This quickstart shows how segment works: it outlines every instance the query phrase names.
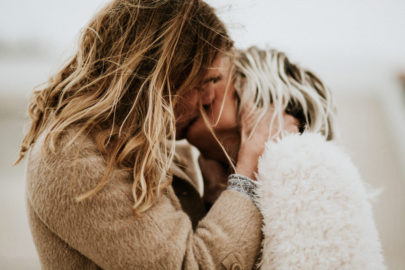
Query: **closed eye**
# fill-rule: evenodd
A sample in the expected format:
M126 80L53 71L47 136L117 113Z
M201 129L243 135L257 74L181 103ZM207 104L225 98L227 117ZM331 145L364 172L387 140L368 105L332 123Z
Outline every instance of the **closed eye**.
M203 84L209 83L211 82L216 83L221 80L222 80L222 75L217 75L219 76L212 77L205 79L203 83L205 83Z

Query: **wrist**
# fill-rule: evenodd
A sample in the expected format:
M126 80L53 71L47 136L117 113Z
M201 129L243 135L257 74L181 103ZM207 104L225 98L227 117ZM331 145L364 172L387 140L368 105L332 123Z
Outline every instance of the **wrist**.
M236 174L231 174L228 179L228 185L227 189L229 189L237 191L246 195L255 203L256 203L257 199L257 195L256 191L257 185L256 181L251 181L253 180L249 178L244 175Z
M254 174L257 168L257 164L253 164L249 163L251 164L237 164L236 169L235 167L236 172L234 173L239 174L240 174L245 176L253 180L255 180L255 178Z

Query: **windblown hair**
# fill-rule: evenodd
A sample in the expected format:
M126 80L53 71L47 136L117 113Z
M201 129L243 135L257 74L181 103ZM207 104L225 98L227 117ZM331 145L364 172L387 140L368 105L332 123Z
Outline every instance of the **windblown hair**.
M285 54L274 49L262 50L256 47L250 47L249 49L237 51L235 63L235 87L240 99L239 108L239 113L251 96L258 107L262 109L261 117L257 118L257 124L270 106L274 105L274 112L271 125L277 117L279 121L278 133L274 137L279 136L281 132L282 118L282 114L284 111L298 119L300 124L299 129L301 133L306 130L320 133L328 140L332 140L336 134L335 120L335 108L332 100L332 96L331 92L314 73L295 64L291 63Z
M75 127L80 130L72 142L83 134L94 138L100 151L105 157L107 166L105 174L96 188L78 197L79 201L94 195L108 182L109 176L114 167L130 170L133 174L134 214L140 214L150 208L163 188L170 183L170 168L174 155L175 125L174 107L179 96L199 83L219 52L227 52L233 45L222 22L218 19L212 7L200 0L115 0L99 11L82 32L77 51L66 65L48 81L46 85L32 94L29 106L31 126L22 143L18 163L37 139L42 132L46 131L46 147L54 152L58 140L68 128Z

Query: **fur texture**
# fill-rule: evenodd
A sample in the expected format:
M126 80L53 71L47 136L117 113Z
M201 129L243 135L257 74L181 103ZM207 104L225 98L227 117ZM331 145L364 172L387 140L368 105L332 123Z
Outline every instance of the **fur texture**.
M306 133L302 135L288 135L276 142L268 142L264 153L259 162L258 173L259 186L258 191L258 203L263 216L263 233L264 237L262 250L261 269L306 269L310 270L323 269L385 269L379 237L374 223L371 205L368 200L367 192L358 172L348 156L334 142L327 142L320 134Z

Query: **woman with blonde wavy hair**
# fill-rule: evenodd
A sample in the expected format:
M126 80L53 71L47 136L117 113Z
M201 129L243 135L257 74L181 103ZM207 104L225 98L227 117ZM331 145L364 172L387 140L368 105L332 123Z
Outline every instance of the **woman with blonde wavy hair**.
M372 210L366 186L349 157L340 147L336 139L335 110L331 92L313 72L291 62L285 54L275 49L262 49L252 47L246 50L237 51L232 83L228 91L222 91L218 87L215 100L188 129L187 139L199 149L201 153L199 160L207 190L204 199L209 203L215 203L229 182L227 175L240 165L234 161L239 161L242 154L249 162L244 163L245 168L251 166L256 168L245 173L248 177L256 179L254 190L254 200L263 215L263 236L261 254L258 265L263 269L385 269L378 233L373 219ZM242 143L255 130L253 141L258 138L257 134L265 134L265 148L258 162L251 154L244 152ZM263 140L257 140L250 150L259 149L260 145L264 145Z
M253 182L243 175L230 176L228 190L224 191L207 214L197 189L196 179L182 161L190 159L189 151L175 150L175 140L184 138L189 128L203 109L210 107L216 98L217 84L226 82L224 74L231 69L232 42L224 26L211 7L201 0L182 1L178 0L114 0L98 12L82 32L77 51L61 70L49 79L47 84L33 93L29 106L31 125L21 145L19 161L27 155L27 206L32 234L43 269L181 269L252 268L260 248L261 234L261 216L248 190L239 187ZM264 147L250 147L265 136L252 137L256 140L242 140L240 148L256 162ZM245 166L247 158L240 158L236 163L244 174L252 174L253 167Z

